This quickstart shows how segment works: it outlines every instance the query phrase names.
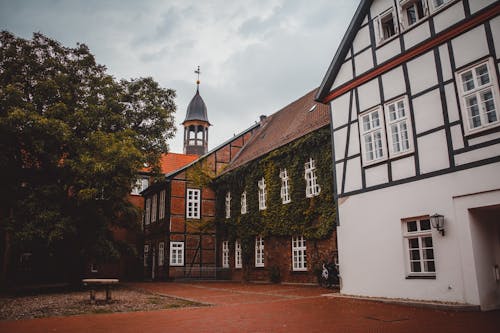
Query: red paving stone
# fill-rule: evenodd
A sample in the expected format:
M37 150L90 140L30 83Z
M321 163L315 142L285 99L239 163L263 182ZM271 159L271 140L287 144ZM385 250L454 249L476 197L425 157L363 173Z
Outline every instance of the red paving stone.
M186 308L157 311L91 315L47 318L17 321L0 321L0 332L83 332L145 332L149 333L164 332L200 333L207 332L376 332L449 332L458 333L467 332L496 333L500 332L500 311L482 312L459 312L428 309L343 298L324 297L320 296L326 290L319 288L273 285L246 285L230 283L198 283L190 284L168 283L140 283L132 286L164 294L181 295L188 294L193 299L204 300L217 305L208 307Z

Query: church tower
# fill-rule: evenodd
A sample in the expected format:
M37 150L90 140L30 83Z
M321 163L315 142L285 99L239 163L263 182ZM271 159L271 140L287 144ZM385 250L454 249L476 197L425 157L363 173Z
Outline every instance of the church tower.
M184 154L203 155L207 153L208 149L208 129L211 124L209 123L207 115L207 108L202 98L199 93L199 86L200 82L199 78L200 70L199 65L198 68L195 72L198 76L196 93L190 102L188 106L185 120L182 124L184 127Z

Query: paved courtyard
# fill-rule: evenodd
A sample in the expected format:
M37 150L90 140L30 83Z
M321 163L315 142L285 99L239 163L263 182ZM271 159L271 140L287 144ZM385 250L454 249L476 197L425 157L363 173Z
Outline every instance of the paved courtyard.
M199 282L197 283L133 283L128 286L161 294L193 300L213 305L208 307L186 308L156 311L58 317L29 320L0 322L0 332L145 332L149 333L160 332L312 332L484 332L500 332L500 311L484 312L460 312L429 309L344 298L321 296L331 291L315 287L280 285L246 284L226 282Z

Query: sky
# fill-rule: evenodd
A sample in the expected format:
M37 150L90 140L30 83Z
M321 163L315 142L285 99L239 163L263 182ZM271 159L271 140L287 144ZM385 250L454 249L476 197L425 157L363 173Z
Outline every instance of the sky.
M261 115L270 115L319 86L360 0L126 0L0 0L0 30L7 30L20 37L30 39L34 32L40 32L68 47L75 47L77 42L87 44L99 64L106 65L108 72L119 80L152 76L163 88L175 89L177 110L175 118L178 130L174 140L169 141L170 151L182 154L182 125L189 102L196 92L196 67L201 66L200 93L207 106L209 120L212 125L209 130L209 150L254 124Z

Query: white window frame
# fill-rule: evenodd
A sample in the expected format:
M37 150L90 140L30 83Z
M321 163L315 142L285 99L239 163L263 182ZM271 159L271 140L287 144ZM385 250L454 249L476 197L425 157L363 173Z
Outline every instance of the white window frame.
M381 106L376 106L378 107L369 110L359 115L358 124L360 136L363 166L366 166L377 163L386 159L387 159L386 142L386 138L384 116L382 111ZM370 137L371 141L373 145L373 158L369 160L367 157L367 152L365 138ZM380 132L380 147L376 147L375 142L376 132ZM368 123L371 128L365 129L365 125L364 121L365 117L368 117L369 121ZM378 115L378 124L379 125L375 126L375 119L373 116L376 112ZM382 154L379 156L374 154L380 150L377 148L381 148Z
M164 242L159 242L158 247L158 266L160 267L164 266Z
M161 220L165 218L165 214L166 196L166 190L162 190L160 193L159 208L159 220Z
M377 17L378 35L378 44L382 44L394 38L399 34L399 25L396 13L396 11L392 6L391 8L385 11ZM384 27L384 23L389 16L392 16L392 20L393 24L394 34L389 36L385 36Z
M267 208L266 203L267 198L266 187L265 179L263 176L258 182L258 194L259 206L259 210L264 210Z
M145 266L146 268L148 264L149 250L149 244L144 244L143 261L144 268Z
M151 198L147 197L145 201L145 216L144 214L145 221L145 225L149 225L150 224L150 220L151 216L150 217L151 203Z
M429 13L428 5L426 0L400 0L399 3L400 12L400 16L403 21L402 24L404 28L408 28L413 26L417 24L428 17ZM412 23L409 21L408 10L411 7L415 7L416 21ZM419 17L418 8L417 3L420 3L422 7L422 17Z
M280 170L281 187L280 192L281 197L282 201L282 204L286 204L291 202L290 190L289 181L289 177L287 173L287 169L285 168Z
M500 102L498 82L495 67L496 65L491 57L486 60L483 60L456 72L456 81L459 88L460 102L464 126L465 134L468 135L483 131L500 125ZM487 112L485 112L485 108L481 94L489 90L492 92L493 105L495 109L494 113L496 117L496 121L491 122L487 122ZM470 120L467 104L467 99L475 97L479 104L478 107L479 114L478 116L481 124L477 127L471 127L471 118ZM489 83L481 84L478 80L480 76L478 76L476 70L482 66L486 66L489 80ZM475 87L466 91L464 85L463 75L468 72L472 73L472 81Z
M235 242L235 268L237 269L241 269L242 267L242 252L241 241L237 240Z
M442 0L442 2L441 4L437 4L438 0L429 0L431 4L430 5L432 12L436 12L446 7L452 3L457 1L455 0Z
M265 267L264 250L264 240L261 236L257 236L255 239L255 267Z
M291 241L292 263L292 271L307 271L307 252L306 241L303 236L299 236L295 237L292 237Z
M432 229L429 216L426 217L412 218L403 219L402 223L404 247L406 262L406 269L407 277L436 277L436 262L434 240L432 234ZM417 263L420 267L420 271L414 269L412 263ZM415 230L409 231L409 223L415 225ZM428 269L430 265L434 267L434 271ZM429 238L431 242L431 245L426 244ZM416 246L415 248L415 242L417 242ZM429 253L431 253L430 258L429 257ZM417 257L412 257L414 255Z
M137 180L136 181L133 185L131 190L131 194L134 195L140 195L141 192L149 187L149 177L145 176L138 176Z
M176 241L178 242L170 242L170 266L184 266L184 242L180 242Z
M408 100L407 96L402 97L384 104L386 129L389 146L389 155L391 158L408 154L414 152L414 147L412 137L412 124L411 120ZM405 138L403 134L405 130L404 127L406 127L406 133L407 147L404 147ZM395 146L399 146L400 151L396 151ZM394 127L396 127L396 131L394 131ZM397 141L394 140L396 136Z
M231 217L231 194L229 191L226 193L225 200L225 218L227 219Z
M200 189L196 189L188 188L186 194L187 192L186 199L186 218L191 219L200 219L200 211L201 193Z
M158 197L156 193L155 193L152 198L151 216L151 221L152 223L156 222L157 218L157 209Z
M317 182L317 175L316 171L315 160L311 158L309 158L309 160L305 163L304 168L304 177L306 181L306 197L309 198L319 195L321 191L321 187L320 186Z
M222 242L222 267L224 268L228 268L230 267L229 262L229 243L227 240Z
M241 195L241 214L243 215L247 213L247 200L246 191L244 191Z

